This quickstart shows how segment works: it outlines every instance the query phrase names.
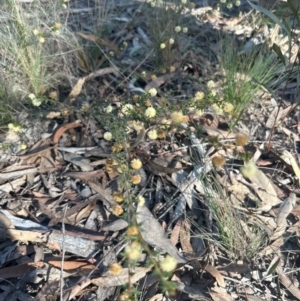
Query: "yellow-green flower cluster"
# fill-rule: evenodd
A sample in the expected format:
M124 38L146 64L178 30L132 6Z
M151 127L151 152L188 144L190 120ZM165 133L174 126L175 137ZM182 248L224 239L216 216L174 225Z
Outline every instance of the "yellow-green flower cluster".
M128 115L130 112L131 111L133 110L133 105L129 104L126 104L122 106L121 111L124 115Z
M150 119L151 118L155 117L156 116L156 112L155 108L151 107L148 107L145 112L145 116Z
M28 98L33 102L31 103L35 106L40 106L42 102L41 100L37 98L35 94L31 93L28 95Z
M23 128L19 125L14 125L13 123L9 123L8 126L9 129L15 132L18 132Z
M239 6L241 5L241 1L240 0L232 1L228 1L227 3L227 0L220 0L220 3L223 5L227 4L226 5L227 9L231 9L233 6L233 4L238 7Z
M127 256L130 260L137 260L140 256L142 252L142 248L141 244L137 241L135 241L130 244L126 246L125 251L125 252Z
M160 266L163 271L167 272L171 272L176 269L177 263L176 259L169 255L168 254L162 262L160 262Z

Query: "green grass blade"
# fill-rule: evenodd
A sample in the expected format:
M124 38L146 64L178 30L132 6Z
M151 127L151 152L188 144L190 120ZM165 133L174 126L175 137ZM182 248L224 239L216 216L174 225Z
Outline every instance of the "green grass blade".
M299 17L300 13L297 10L292 1L293 0L287 0L287 3L296 19L297 19L298 24L300 24L300 15Z
M279 46L275 43L273 43L272 48L273 50L277 55L283 64L286 65L285 59L283 55Z

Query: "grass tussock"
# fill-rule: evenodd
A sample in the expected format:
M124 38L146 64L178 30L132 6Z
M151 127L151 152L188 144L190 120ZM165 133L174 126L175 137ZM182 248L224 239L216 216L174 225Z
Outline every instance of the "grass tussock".
M207 213L211 216L213 224L217 226L213 231L199 226L194 221L193 223L198 232L199 233L194 235L200 235L204 239L217 246L223 252L228 255L234 260L241 259L250 261L254 260L259 250L265 246L266 240L266 233L262 227L249 222L249 218L250 216L235 207L231 202L229 197L225 195L213 172L212 172L211 176L201 180L206 191L205 203L207 207Z
M0 22L0 61L6 76L5 81L14 81L13 94L22 96L23 97L32 93L38 97L42 96L52 88L57 86L61 81L72 76L72 55L77 52L80 47L76 38L68 29L64 22L63 5L60 1L52 0L46 3L38 1L35 1L24 4L18 1L12 0L4 0L4 10L5 22Z

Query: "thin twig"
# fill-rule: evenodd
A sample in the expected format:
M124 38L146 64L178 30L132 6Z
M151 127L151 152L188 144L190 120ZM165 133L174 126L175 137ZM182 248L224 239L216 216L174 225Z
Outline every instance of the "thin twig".
M64 213L62 221L62 256L61 263L60 280L60 300L63 300L63 290L64 282L63 275L64 267L65 249L65 226L64 219L65 221L66 212L68 208L68 206L67 204L64 210Z

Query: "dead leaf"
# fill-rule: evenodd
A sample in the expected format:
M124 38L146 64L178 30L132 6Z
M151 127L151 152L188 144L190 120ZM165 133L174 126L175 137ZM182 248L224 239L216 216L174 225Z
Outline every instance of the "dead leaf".
M12 278L16 278L23 277L27 274L39 267L41 267L43 266L43 262L42 261L35 263L31 262L17 265L13 266L7 267L0 269L0 278L7 279Z
M290 193L290 196L282 202L279 208L277 215L277 226L279 227L284 225L282 224L286 224L286 220L287 216L291 213L295 205L296 201L296 194L294 193Z
M78 270L76 269L86 270L91 272L95 270L96 268L97 267L87 262L79 261L64 261L63 264L63 268L65 271ZM55 260L51 260L46 262L55 267L60 269L62 266L62 262L61 260L57 261L59 260L53 261Z
M171 238L170 236L170 241L171 241L173 245L175 245L179 242L179 238L180 230L182 225L182 221L180 220L178 221L177 221L172 231Z
M214 301L234 301L234 298L229 295L225 292L221 293L213 292L209 292L209 293L211 296L213 300Z
M81 127L84 125L78 120L72 123L66 124L59 127L58 127L52 135L52 141L54 145L57 145L59 140L65 131L79 127Z
M175 258L178 262L182 263L186 263L188 261L181 256L176 248L166 236L164 229L162 227L146 206L140 206L140 204L137 208L137 222L140 226L141 235L145 242L154 247L158 248L164 252L168 253ZM151 229L151 231L148 230Z
M166 74L158 77L153 81L152 81L145 86L144 90L147 92L152 88L157 88L164 84L167 80L168 81L176 76L176 73L169 73L171 74Z
M279 279L289 292L293 295L299 300L300 300L300 291L299 289L291 280L284 272L280 266L279 265L276 269L277 274Z
M190 222L186 219L182 222L182 226L180 229L180 241L183 252L188 254L192 254L194 253L193 250L190 240L190 232L191 226Z
M83 85L84 85L86 81L99 76L115 72L117 72L117 68L113 67L107 67L93 72L86 76L79 79L73 88L68 96L67 101L65 101L69 104L72 104L80 93L81 93Z
M226 286L225 281L223 277L219 271L214 267L212 265L205 263L207 262L202 261L198 262L200 263L201 267L207 271L209 273L216 279L219 286L224 287Z
M119 53L119 47L114 43L106 39L100 38L99 36L90 34L85 34L80 32L76 33L83 38L94 42L100 44L98 45L106 46L115 52L116 54Z
M280 157L288 164L291 165L295 174L298 179L298 180L300 184L300 170L298 165L295 159L291 153L285 150L283 153L284 154Z
M250 179L251 182L261 188L263 189L261 190L257 190L255 191L257 195L258 195L262 202L262 203L258 209L259 210L264 211L268 211L273 207L281 203L281 200L277 197L277 193L273 186L272 180L268 178L261 170L257 170L255 176Z
M101 170L88 171L82 172L68 172L63 175L66 177L71 177L83 180L84 181L89 181L95 179L102 179L103 176L105 176L105 172L101 169Z

